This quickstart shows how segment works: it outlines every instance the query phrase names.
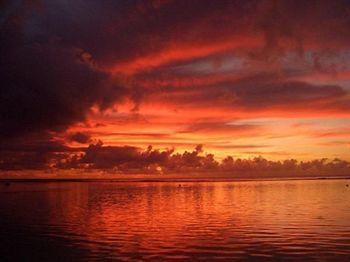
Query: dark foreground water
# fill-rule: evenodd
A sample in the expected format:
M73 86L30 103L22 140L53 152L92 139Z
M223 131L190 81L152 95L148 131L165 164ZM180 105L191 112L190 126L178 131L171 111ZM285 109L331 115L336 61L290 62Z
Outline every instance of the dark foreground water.
M13 183L9 186L0 185L0 260L42 261L53 260L69 261L86 260L152 260L156 261L173 260L221 260L244 259L260 260L281 259L296 259L324 261L350 261L350 191L349 180L314 180L310 181L193 182L151 182L109 183L93 182Z

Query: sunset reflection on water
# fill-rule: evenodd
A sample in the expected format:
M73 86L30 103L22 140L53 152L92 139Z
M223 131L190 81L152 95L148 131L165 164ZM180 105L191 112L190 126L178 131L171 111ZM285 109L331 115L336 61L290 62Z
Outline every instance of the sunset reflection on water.
M342 259L350 257L350 190L346 185L348 180L313 180L309 181L260 181L238 182L147 182L113 183L94 182L88 183L14 183L9 187L1 186L0 216L1 248L5 258L16 258L31 257L39 259L84 259L105 258L126 260L145 259L217 259L248 258L283 258Z

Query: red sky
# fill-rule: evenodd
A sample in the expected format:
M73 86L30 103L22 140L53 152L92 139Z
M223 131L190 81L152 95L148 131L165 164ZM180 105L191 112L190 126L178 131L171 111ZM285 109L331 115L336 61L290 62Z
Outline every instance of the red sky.
M81 150L101 140L106 147L132 146L144 149L149 145L161 150L175 148L175 152L191 150L198 144L203 145L206 152L214 154L219 161L226 156L250 158L260 155L271 160L289 159L308 160L319 158L338 158L350 160L350 22L350 6L348 1L195 1L154 0L150 1L37 1L4 3L1 13L1 50L0 75L4 84L1 95L1 140L5 149L0 152L3 166L9 167L25 154L40 156L38 161L46 167L51 159L42 159L41 151L56 155Z

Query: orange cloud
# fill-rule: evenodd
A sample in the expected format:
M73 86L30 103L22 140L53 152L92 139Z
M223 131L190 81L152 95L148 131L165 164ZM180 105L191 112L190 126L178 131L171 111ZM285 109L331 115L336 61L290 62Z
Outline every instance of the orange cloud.
M231 50L236 48L245 47L253 48L261 46L262 41L261 38L243 36L238 38L229 39L223 42L215 43L216 42L201 44L194 43L191 45L185 45L181 43L170 43L168 47L156 53L137 58L131 61L121 63L114 66L111 70L114 73L120 73L129 75L144 71L155 69L159 66L161 66L173 63L196 59L210 55Z

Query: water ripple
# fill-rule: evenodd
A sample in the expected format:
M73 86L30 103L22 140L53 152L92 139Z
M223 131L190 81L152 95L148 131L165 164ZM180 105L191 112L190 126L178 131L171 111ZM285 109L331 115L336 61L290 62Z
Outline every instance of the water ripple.
M6 260L25 260L29 258L39 260L80 260L159 261L255 259L260 260L284 259L327 260L350 260L350 192L342 189L348 181L340 180L325 181L208 182L183 182L182 187L178 187L178 183L91 183L29 184L16 184L11 187L12 194L3 194L0 203L0 230L1 252Z

